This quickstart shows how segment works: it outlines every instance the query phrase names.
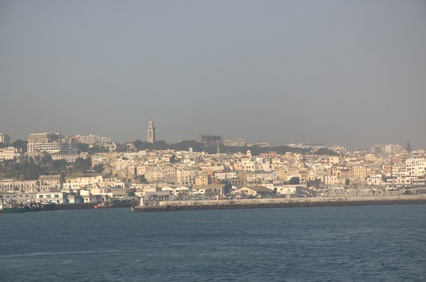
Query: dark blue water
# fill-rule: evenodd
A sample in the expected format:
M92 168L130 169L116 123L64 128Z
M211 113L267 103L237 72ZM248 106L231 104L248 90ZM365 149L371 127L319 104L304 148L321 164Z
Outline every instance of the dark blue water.
M59 211L0 215L0 281L426 281L426 205L402 205L394 206L339 207L236 210L191 211L179 212L133 213L128 209L118 209Z

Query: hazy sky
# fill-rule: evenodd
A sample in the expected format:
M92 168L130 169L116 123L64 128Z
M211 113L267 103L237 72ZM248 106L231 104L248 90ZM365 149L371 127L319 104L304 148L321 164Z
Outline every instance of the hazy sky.
M382 143L398 143L404 146L409 140L414 148L426 148L426 1L395 0L273 1L85 1L14 1L0 0L0 132L9 134L12 139L26 139L30 132L58 131L65 135L94 134L110 137L117 142L146 140L148 120L151 116L157 128L157 139L172 143L185 139L196 139L203 133L220 134L226 139L244 138L249 142L267 141L272 145L316 141L329 145L338 144L354 149Z

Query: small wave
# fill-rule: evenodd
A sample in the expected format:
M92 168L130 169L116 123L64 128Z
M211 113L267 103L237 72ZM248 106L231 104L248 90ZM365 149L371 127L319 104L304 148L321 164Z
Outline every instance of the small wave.
M83 254L87 254L108 253L113 253L126 252L130 252L133 250L94 250L92 251L79 251L59 252L37 252L33 253L21 254L8 255L0 256L0 259L15 258L23 257L44 256L55 256L66 255Z

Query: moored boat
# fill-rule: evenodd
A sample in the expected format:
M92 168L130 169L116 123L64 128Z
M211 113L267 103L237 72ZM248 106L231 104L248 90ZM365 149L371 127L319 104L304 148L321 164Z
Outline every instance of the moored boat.
M15 213L26 212L27 210L25 208L13 207L8 208L2 207L4 208L0 209L0 213Z
M14 204L8 203L10 204L2 203L0 205L0 213L19 213L24 212L39 211L42 209L41 208L38 204L32 203L28 205L19 204L21 205Z

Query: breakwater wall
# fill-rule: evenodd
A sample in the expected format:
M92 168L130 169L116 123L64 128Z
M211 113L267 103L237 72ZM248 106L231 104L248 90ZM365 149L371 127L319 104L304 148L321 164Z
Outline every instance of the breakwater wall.
M161 202L157 205L153 206L138 206L131 208L137 212L166 211L201 210L236 209L271 208L311 207L334 206L351 206L374 205L386 205L409 204L426 204L426 195L400 195L396 196L376 196L354 197L324 197L302 198L289 198L267 199L255 199L233 200L216 200L194 201L167 201Z
M47 209L45 210L66 210L85 209L93 209L93 207L98 203L80 203L76 204L56 204L52 205Z
M79 203L77 204L54 204L49 206L45 209L43 209L43 211L54 210L67 210L86 209L93 209L95 205L99 204L97 203ZM116 202L115 204L110 207L113 208L119 208L130 207L135 203L133 202Z

